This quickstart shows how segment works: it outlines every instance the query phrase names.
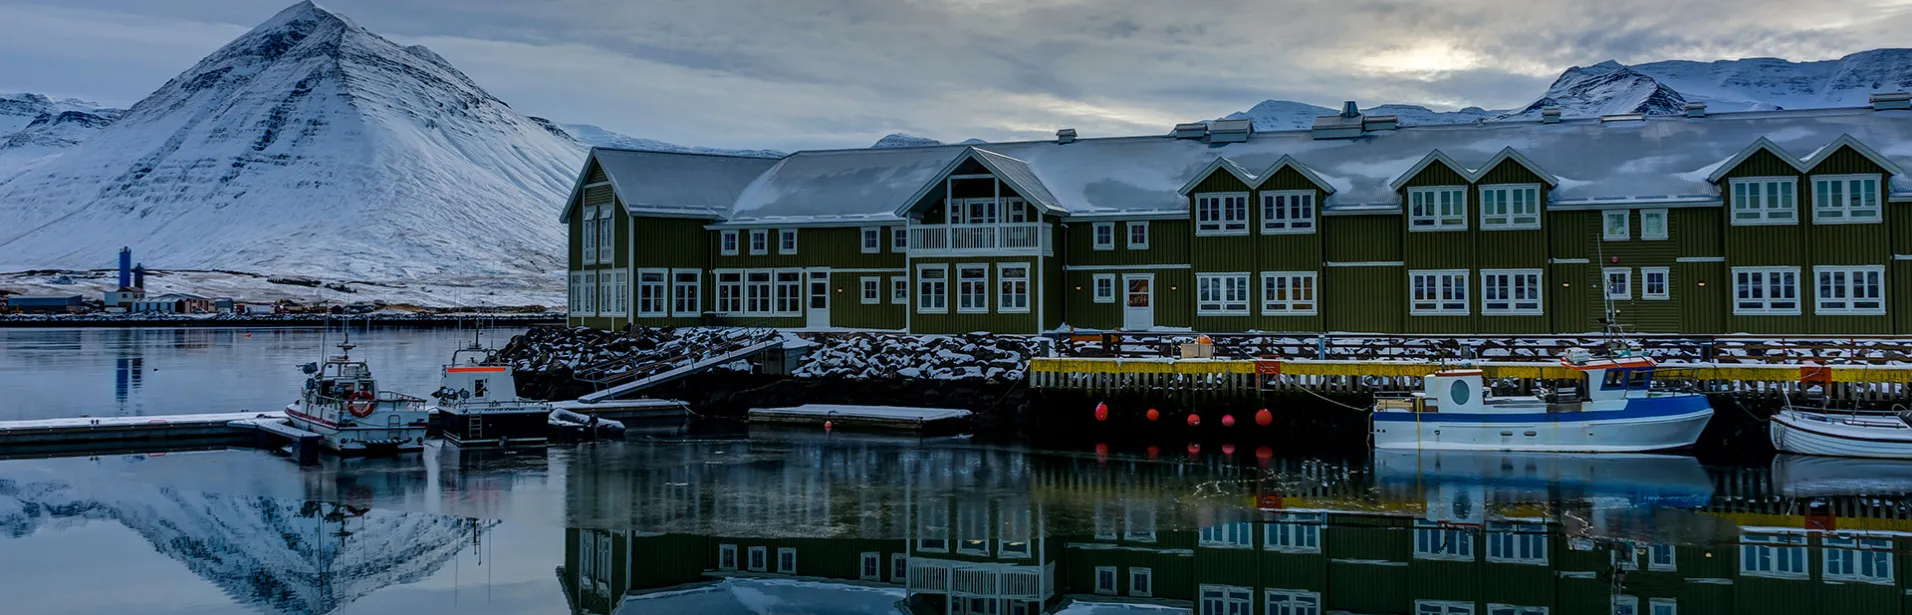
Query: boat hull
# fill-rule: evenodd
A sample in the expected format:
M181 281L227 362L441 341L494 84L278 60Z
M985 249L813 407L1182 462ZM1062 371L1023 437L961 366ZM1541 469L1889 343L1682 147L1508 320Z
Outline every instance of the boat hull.
M303 412L297 403L286 407L286 418L293 427L320 434L323 448L341 455L389 455L423 451L428 429L423 413L415 420L404 420L398 425L341 425Z
M1399 412L1375 412L1371 432L1376 449L1591 453L1664 451L1689 447L1696 442L1713 413L1703 395L1669 395L1632 399L1620 410L1555 413L1497 413L1459 414Z
M483 410L479 411L439 409L433 416L436 433L447 442L461 446L541 446L549 441L548 408L530 406L503 410Z
M1785 411L1774 415L1770 421L1769 434L1774 447L1781 452L1840 457L1888 459L1912 459L1912 429L1898 428L1862 427L1826 420L1815 420L1804 413Z

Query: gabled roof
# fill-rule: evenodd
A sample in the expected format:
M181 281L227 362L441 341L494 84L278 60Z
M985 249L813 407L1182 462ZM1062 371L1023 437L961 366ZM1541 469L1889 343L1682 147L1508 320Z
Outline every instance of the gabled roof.
M1816 167L1842 147L1849 147L1862 156L1883 168L1891 175L1901 175L1905 173L1901 167L1868 146L1847 134L1841 134L1838 138L1800 161L1806 170Z
M1472 170L1454 160L1438 149L1431 151L1405 172L1395 177L1388 185L1392 191L1399 191L1410 181L1430 165L1436 162L1442 163L1471 182L1474 176Z
M592 148L575 184L559 221L568 223L573 209L584 189L588 171L593 160L603 169L613 188L631 215L672 216L715 219L726 219L742 190L769 168L778 163L777 159L707 154Z
M1807 172L1808 168L1803 162L1774 143L1764 136L1760 136L1752 143L1718 164L1716 168L1705 177L1709 183L1717 183L1746 160L1759 151L1767 151L1773 154L1801 173Z
M1048 212L1066 214L1068 210L1062 207L1025 161L973 146L967 146L958 155L952 158L939 171L922 183L914 193L895 207L894 214L898 217L907 217L914 206L927 196L967 161L975 160L1002 182L1008 185L1026 200Z
M1257 181L1250 183L1251 187L1259 188L1260 184L1275 176L1278 172L1285 168L1291 168L1297 171L1326 194L1331 195L1337 190L1329 183L1324 180L1312 170L1289 155L1284 155L1267 169L1260 173Z
M1550 188L1560 185L1559 179L1510 146L1502 149L1485 163L1479 166L1469 180L1476 183L1500 164L1505 161L1512 160L1537 176Z
M1226 157L1217 156L1207 165L1197 172L1177 191L1180 196L1187 196L1217 170L1225 170L1251 188L1260 183L1260 178Z

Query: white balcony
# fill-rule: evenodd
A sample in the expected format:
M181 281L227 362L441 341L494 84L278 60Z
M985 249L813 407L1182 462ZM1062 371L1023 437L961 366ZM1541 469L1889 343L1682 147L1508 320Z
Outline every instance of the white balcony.
M1053 247L1050 241L1051 225L1043 223L1001 223L987 224L911 225L908 230L910 252L915 255L966 254L984 255L991 254L1033 254L1052 255Z

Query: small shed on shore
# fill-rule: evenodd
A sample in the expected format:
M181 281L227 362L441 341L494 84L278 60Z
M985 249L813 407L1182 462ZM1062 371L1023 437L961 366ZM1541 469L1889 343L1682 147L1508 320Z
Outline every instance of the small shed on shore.
M84 301L81 295L35 296L21 295L6 298L6 304L10 309L32 313L66 313L79 312L84 309Z

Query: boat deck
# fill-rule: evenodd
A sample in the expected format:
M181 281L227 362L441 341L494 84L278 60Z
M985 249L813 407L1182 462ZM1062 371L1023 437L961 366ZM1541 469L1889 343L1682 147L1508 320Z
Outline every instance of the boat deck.
M252 445L271 449L288 444L301 462L315 461L320 435L288 425L283 411L128 417L88 417L0 422L0 457L28 457L177 450L208 447Z
M882 406L829 405L806 405L797 407L758 409L749 410L749 420L752 425L790 425L821 426L828 421L832 429L863 429L883 431L902 431L925 432L957 429L966 424L972 415L968 410L954 409Z

